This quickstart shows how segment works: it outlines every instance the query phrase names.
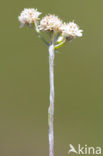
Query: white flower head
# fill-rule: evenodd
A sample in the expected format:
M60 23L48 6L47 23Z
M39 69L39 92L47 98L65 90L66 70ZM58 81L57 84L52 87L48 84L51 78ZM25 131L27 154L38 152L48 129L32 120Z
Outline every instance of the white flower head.
M63 36L68 37L66 38L71 39L77 37L82 37L82 34L83 30L80 30L78 25L73 22L69 22L71 23L64 23L61 28L62 30L62 32Z
M34 8L29 9L31 8L27 9L25 8L21 13L19 17L18 18L19 22L20 20L21 26L25 26L23 25L28 24L30 25L38 21L39 18L38 18L41 13L38 11L36 10L38 9L32 9Z
M47 31L54 31L58 32L62 30L61 29L62 22L58 17L58 16L53 15L49 14L47 15L41 19L40 24L40 30Z

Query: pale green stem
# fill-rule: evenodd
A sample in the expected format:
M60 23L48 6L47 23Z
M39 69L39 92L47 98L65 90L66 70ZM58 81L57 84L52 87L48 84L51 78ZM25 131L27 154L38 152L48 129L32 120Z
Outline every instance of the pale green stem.
M55 49L58 49L64 45L66 41L65 40L60 43L56 45L55 44Z
M52 43L49 47L49 65L50 79L50 105L48 111L48 118L49 132L49 156L54 156L54 124L53 126L54 118L54 54L55 56L54 52L55 54L54 49L54 44Z
M35 29L37 33L39 38L41 38L42 41L48 46L49 46L49 44L45 39L43 35L41 33L38 27L38 25L39 24L35 23Z

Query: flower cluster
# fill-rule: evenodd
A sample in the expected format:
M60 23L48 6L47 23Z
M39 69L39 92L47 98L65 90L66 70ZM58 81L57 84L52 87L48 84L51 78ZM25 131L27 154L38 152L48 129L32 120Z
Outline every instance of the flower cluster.
M73 22L69 22L71 23L64 23L62 26L62 30L63 36L66 36L68 38L81 37L82 37L82 34L83 30L80 30L78 25Z
M38 11L36 10L38 9L24 9L21 13L19 17L18 18L21 24L21 26L24 26L25 24L29 24L29 25L34 23L38 21L36 20L40 19L38 18L41 13Z
M54 31L59 32L61 28L62 24L62 22L57 16L49 14L49 15L46 16L41 19L40 24L40 30L47 31Z
M21 24L21 26L27 25L32 26L36 25L35 26L35 29L38 34L39 34L39 38L41 34L41 31L46 32L56 32L51 34L55 34L56 35L52 36L52 38L54 37L55 44L59 44L59 48L62 44L64 44L66 40L70 41L74 38L78 37L82 37L82 34L83 30L79 29L79 27L76 23L75 24L73 20L73 22L65 23L57 16L50 14L47 15L43 17L42 18L40 21L39 16L41 15L41 11L40 13L37 9L30 8L32 9L28 8L30 9L25 9L23 10L18 18ZM44 40L42 36L41 38ZM56 49L58 46L56 45Z
M83 30L80 30L78 25L76 23L72 22L67 23L63 23L61 19L54 15L49 14L49 15L46 16L41 19L40 24L40 30L45 31L53 31L58 32L68 39L71 39L77 37L82 37L82 34Z

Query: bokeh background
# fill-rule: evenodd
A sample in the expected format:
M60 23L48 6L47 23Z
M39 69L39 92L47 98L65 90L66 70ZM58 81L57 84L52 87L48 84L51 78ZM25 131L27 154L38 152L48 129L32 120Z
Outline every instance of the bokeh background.
M21 29L19 27L18 16L23 9L24 8L38 8L43 14L52 13L58 15L65 21L70 21L74 20L84 31L83 38L79 38L61 48L55 57L55 156L67 156L70 142L76 147L80 143L82 146L86 144L89 146L99 146L103 147L103 21L102 17L103 13L103 0L62 0L54 0L50 1L46 0L10 0L8 1L1 1L0 8L0 156L48 156L48 120L49 92L49 81L48 52L47 48L35 34L32 29L27 28Z

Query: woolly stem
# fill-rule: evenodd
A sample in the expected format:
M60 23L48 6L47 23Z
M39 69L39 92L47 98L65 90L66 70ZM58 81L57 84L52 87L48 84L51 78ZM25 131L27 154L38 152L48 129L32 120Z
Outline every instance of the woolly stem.
M50 105L48 111L48 118L49 132L49 156L54 156L54 127L53 123L54 119L54 46L52 43L49 47L49 65L50 79Z

